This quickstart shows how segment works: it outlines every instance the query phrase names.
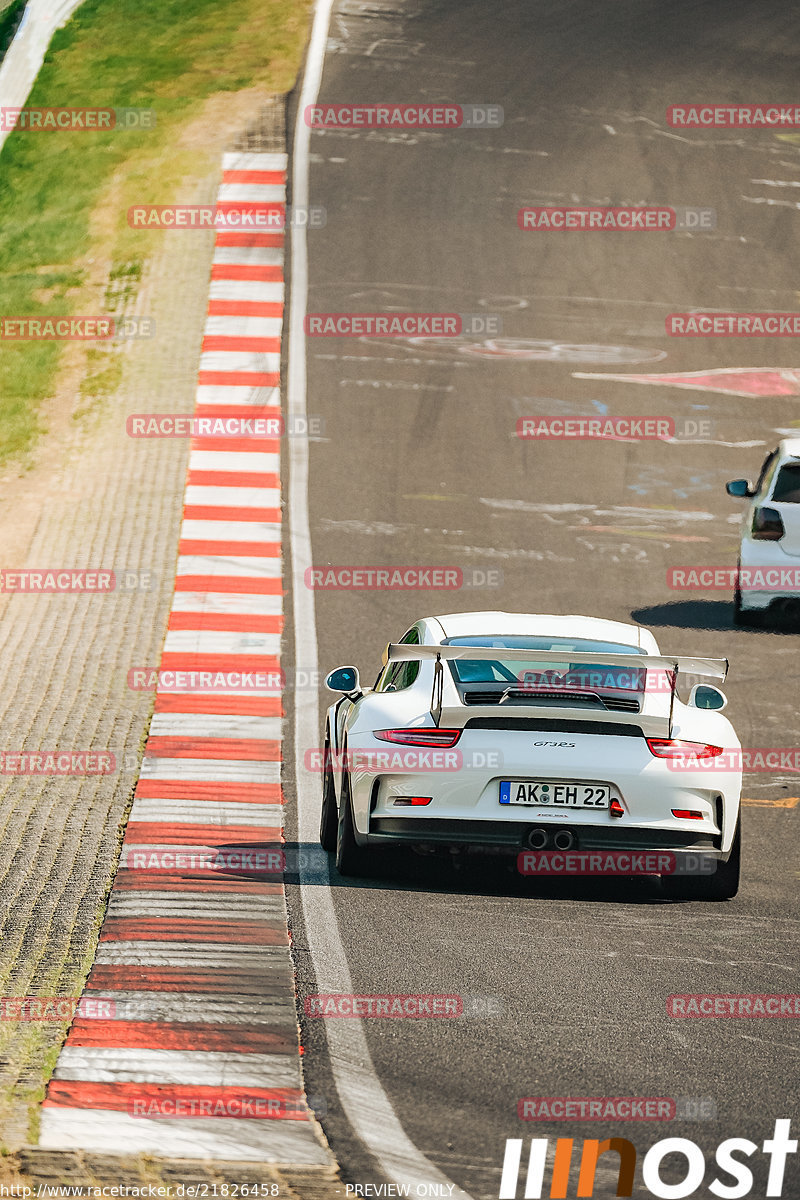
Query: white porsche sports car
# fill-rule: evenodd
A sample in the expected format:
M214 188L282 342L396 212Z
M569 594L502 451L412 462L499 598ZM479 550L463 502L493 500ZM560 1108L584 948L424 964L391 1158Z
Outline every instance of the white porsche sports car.
M342 667L328 674L326 685L341 696L328 710L322 761L324 779L320 839L345 876L366 873L384 848L405 844L424 853L559 851L657 852L674 865L659 873L670 895L727 900L739 889L741 748L732 726L720 710L727 704L723 693L706 681L726 678L727 660L662 656L651 632L639 626L590 617L478 612L422 618L384 652L384 665L373 688L362 687L356 667Z

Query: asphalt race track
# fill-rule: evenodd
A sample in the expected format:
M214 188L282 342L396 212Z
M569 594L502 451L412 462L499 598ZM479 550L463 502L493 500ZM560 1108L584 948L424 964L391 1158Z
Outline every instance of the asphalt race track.
M739 507L723 490L727 479L755 476L767 450L798 422L798 385L787 374L786 396L760 395L756 376L727 393L719 375L694 388L583 376L800 369L792 339L667 338L664 317L692 309L792 311L798 300L796 241L800 227L800 134L718 129L682 132L666 125L669 104L788 101L796 91L800 22L790 2L517 0L482 5L469 0L348 0L334 9L319 102L482 102L503 106L502 127L431 132L324 131L311 136L310 198L327 209L327 227L309 233L309 311L497 314L503 322L500 344L481 335L427 345L400 339L308 338L308 412L325 424L310 450L310 521L314 564L459 566L477 586L456 591L318 591L315 596L320 670L352 662L372 684L383 647L422 615L479 609L588 614L649 625L665 652L730 657L729 713L746 748L798 746L798 628L769 632L734 629L730 591L675 591L666 584L670 567L736 565ZM764 1142L777 1119L795 1116L799 1043L797 1021L671 1019L665 1002L672 993L798 993L798 776L760 771L745 777L743 886L729 904L668 903L655 882L533 886L482 863L460 870L414 859L361 883L331 874L332 896L355 993L443 993L486 998L487 1015L448 1020L367 1020L362 1023L378 1079L414 1146L475 1200L497 1196L505 1138L628 1137L642 1152L660 1137L690 1137L708 1156L729 1136ZM519 207L564 204L696 206L716 210L716 229L701 232L532 232L517 228ZM681 1097L709 1100L718 1117L669 1123L523 1122L516 1115L520 1097L568 1095ZM337 1100L322 1022L304 1021L306 1089L326 1100L325 1132L349 1182L378 1185L385 1179ZM520 416L668 416L690 435L670 442L523 442L514 432ZM301 998L317 990L313 960L307 952L299 887L288 895ZM766 1158L754 1154L755 1195L764 1195ZM787 1168L787 1195L800 1195L797 1163ZM601 1185L614 1195L616 1171Z

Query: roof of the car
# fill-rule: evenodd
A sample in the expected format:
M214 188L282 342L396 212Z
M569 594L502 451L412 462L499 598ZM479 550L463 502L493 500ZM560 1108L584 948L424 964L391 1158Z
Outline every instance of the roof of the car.
M653 635L647 630L637 625L588 616L535 614L497 611L483 611L441 615L433 618L443 629L445 638L488 635L503 635L557 636L613 642L625 645L640 647L651 652L657 652Z
M800 437L783 439L778 446L782 457L796 457L800 458Z

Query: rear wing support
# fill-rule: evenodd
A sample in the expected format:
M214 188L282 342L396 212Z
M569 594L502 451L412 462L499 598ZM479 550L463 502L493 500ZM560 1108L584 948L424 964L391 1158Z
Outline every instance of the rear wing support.
M677 676L678 672L677 669L671 673L670 692L670 700L668 724L668 737L671 741L673 733L673 723L674 701L677 688ZM727 670L727 660L725 660L726 664L726 672Z
M431 713L436 727L440 726L442 708L443 688L443 669L441 656L437 655L434 665L434 678L431 703Z

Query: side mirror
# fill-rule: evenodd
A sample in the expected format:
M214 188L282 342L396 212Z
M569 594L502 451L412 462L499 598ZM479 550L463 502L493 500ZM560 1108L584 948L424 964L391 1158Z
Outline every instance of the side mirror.
M742 479L726 482L726 490L727 494L735 498L746 498L755 495L752 483L748 480Z
M688 704L699 709L720 711L727 706L727 698L719 689L711 685L698 684L692 687Z
M345 666L336 669L329 673L325 680L326 687L333 692L341 692L349 696L361 694L360 676L357 668L353 666Z

